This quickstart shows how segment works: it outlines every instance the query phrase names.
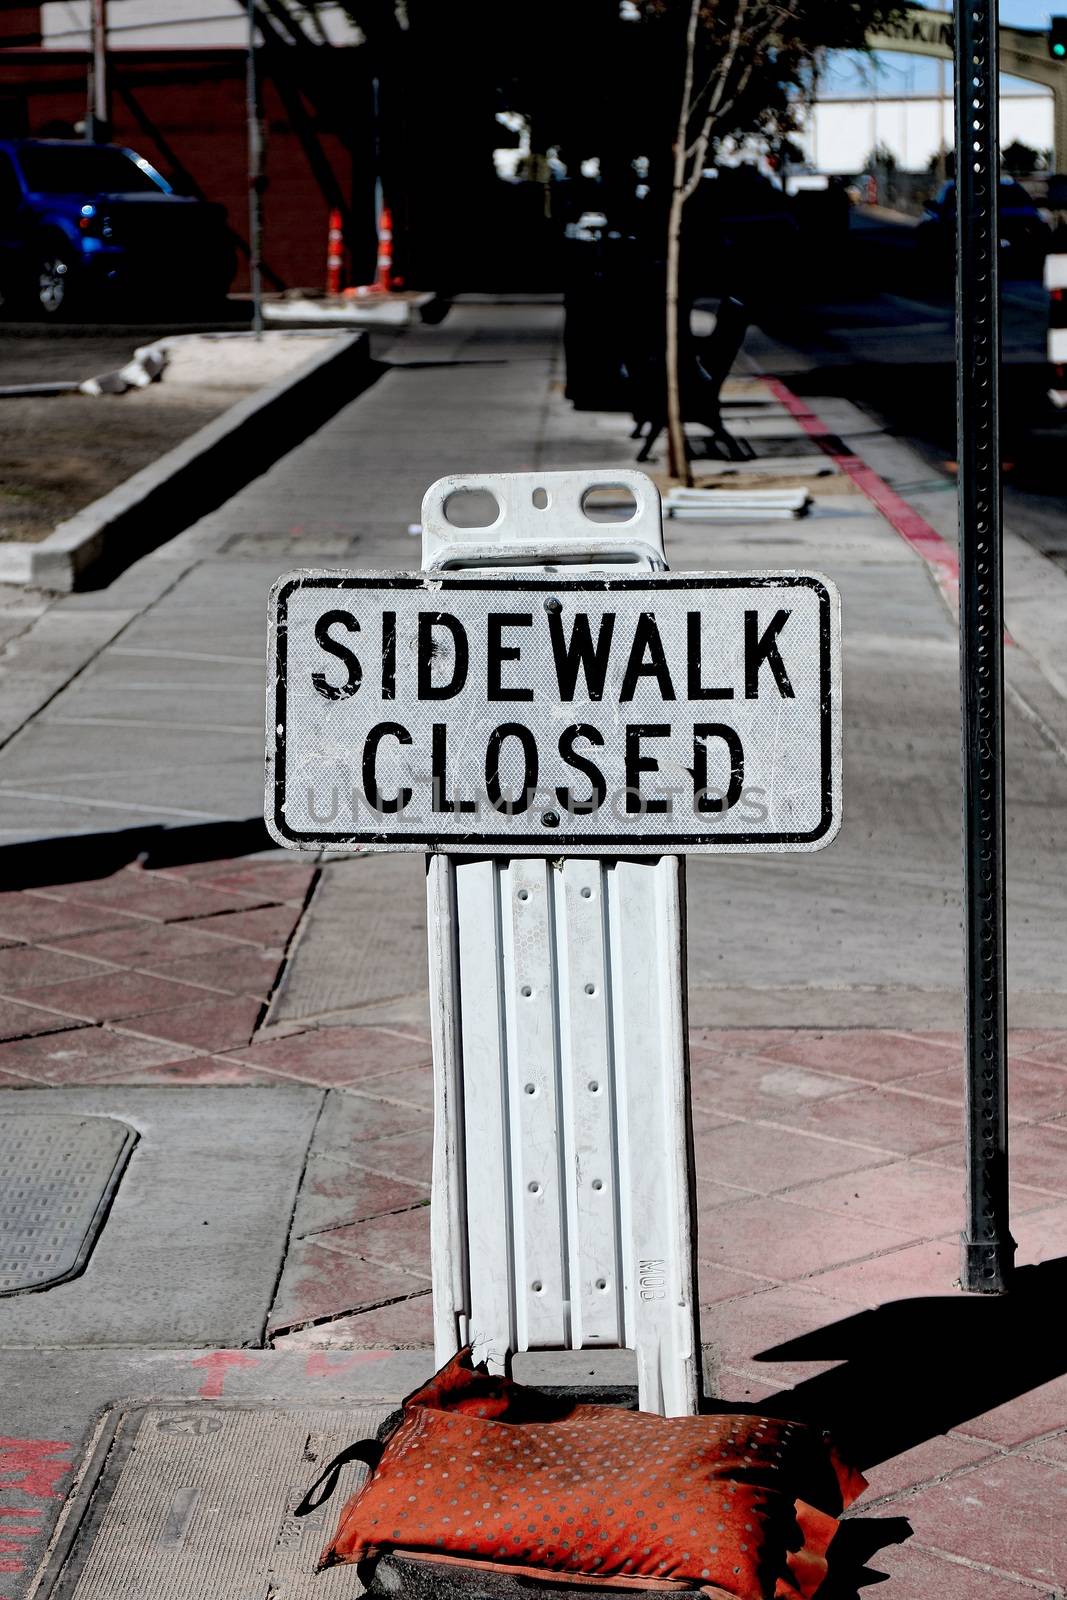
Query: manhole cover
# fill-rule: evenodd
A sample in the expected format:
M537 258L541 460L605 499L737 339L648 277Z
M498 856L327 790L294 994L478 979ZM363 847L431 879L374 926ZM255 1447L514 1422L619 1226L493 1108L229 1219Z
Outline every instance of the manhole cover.
M0 1125L0 1296L38 1289L75 1275L85 1264L107 1212L127 1158L138 1136L127 1125L114 1119L92 1116L7 1113Z
M206 1406L188 1404L144 1407L124 1414L88 1511L51 1595L58 1600L191 1600L350 1600L364 1592L353 1567L337 1567L315 1576L314 1567L348 1496L360 1485L366 1469L356 1462L342 1469L336 1490L324 1506L300 1520L293 1515L296 1505L330 1459L349 1444L372 1436L395 1407L386 1405L341 1408Z

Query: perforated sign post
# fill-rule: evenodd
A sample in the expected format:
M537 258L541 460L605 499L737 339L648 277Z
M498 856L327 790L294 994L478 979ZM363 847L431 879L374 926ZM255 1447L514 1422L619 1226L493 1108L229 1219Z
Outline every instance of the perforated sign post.
M497 1365L514 1349L634 1347L643 1406L675 1415L695 1409L699 1384L693 1267L681 853L814 851L832 840L841 816L839 600L827 578L796 571L675 575L664 570L658 493L641 473L567 473L444 480L425 497L423 573L296 572L273 590L266 817L275 839L292 848L420 850L430 854L428 927L436 1092L433 1265L438 1354L443 1360L464 1342ZM494 494L500 513L491 528L455 528L447 517L450 498L476 488ZM636 509L626 524L595 524L583 509L589 491L608 482L632 493Z

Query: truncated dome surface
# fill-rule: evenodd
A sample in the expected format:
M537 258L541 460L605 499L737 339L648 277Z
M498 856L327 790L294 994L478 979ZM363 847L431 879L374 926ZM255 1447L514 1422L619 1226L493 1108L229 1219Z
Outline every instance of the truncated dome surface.
M276 1405L265 1407L152 1406L123 1417L94 1505L103 1507L102 1517L89 1517L61 1577L55 1600L205 1600L352 1600L364 1590L351 1570L315 1574L314 1568L344 1497L356 1488L366 1471L359 1463L343 1467L335 1496L305 1518L295 1518L294 1508L331 1458L354 1441L372 1436L392 1408L351 1405L333 1408Z
M41 1288L70 1276L84 1263L95 1239L135 1135L126 1124L106 1117L13 1113L0 1122L0 1295Z

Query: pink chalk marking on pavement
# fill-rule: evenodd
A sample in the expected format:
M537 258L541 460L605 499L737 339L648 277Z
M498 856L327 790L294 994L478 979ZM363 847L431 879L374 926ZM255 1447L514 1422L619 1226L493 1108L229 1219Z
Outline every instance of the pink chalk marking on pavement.
M219 1350L195 1359L191 1363L192 1367L206 1369L206 1375L198 1392L201 1398L210 1399L220 1398L223 1393L227 1369L253 1366L258 1365L258 1358L241 1351Z
M856 455L838 448L840 441L814 412L778 378L764 379L771 392L809 435L877 508L898 534L924 561L951 609L958 612L959 596L959 563L956 551L925 519L902 499L880 476Z
M0 1436L0 1496L7 1502L12 1494L43 1500L63 1499L59 1485L69 1471L74 1445L66 1441L42 1440ZM25 1570L23 1545L40 1531L43 1508L10 1503L0 1504L0 1518L20 1518L20 1525L4 1525L0 1542L0 1572L16 1576ZM0 1595L0 1600L12 1600L9 1595Z

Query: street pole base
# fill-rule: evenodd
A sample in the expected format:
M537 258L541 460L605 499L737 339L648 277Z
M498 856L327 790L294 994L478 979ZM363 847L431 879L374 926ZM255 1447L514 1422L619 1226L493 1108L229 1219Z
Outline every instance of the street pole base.
M961 1235L961 1287L970 1292L993 1294L1005 1293L1010 1287L1014 1268L1015 1240L1007 1233L1003 1240L976 1242L969 1241L965 1235Z

